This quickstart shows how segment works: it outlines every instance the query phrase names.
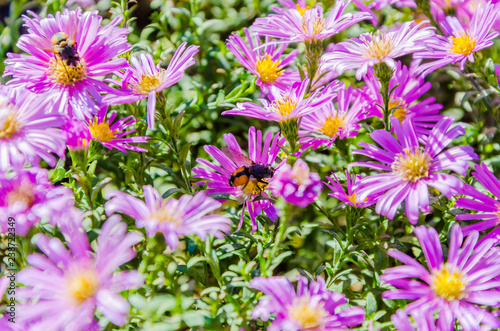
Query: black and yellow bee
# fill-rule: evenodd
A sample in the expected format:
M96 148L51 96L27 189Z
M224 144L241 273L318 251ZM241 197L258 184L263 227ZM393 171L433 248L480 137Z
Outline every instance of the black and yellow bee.
M77 52L76 47L76 42L72 39L64 32L58 32L52 36L51 40L52 46L51 52L59 56L60 60L66 61L66 65L70 66L75 67L77 66L80 59Z
M228 147L222 148L223 153L237 164L243 164L234 171L228 181L229 185L236 187L241 187L242 191L244 192L249 183L253 183L256 188L262 193L262 186L267 185L266 179L272 178L274 174L275 169L269 165L265 165L256 163L238 151ZM254 193L253 190L239 198L240 204Z

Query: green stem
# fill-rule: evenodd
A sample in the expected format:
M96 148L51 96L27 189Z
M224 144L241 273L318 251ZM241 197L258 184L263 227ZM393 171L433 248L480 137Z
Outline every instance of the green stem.
M172 138L171 137L172 146L176 154L179 165L180 171L181 169L181 174L185 183L186 187L188 193L191 193L191 186L189 180L189 176L186 168L185 167L185 163L184 165L182 161L181 163L180 152L178 148L176 139Z
M306 95L310 93L314 82L317 71L319 68L320 60L324 50L322 41L313 39L313 40L305 42L306 50L305 54L307 61L307 69L309 81L306 91Z

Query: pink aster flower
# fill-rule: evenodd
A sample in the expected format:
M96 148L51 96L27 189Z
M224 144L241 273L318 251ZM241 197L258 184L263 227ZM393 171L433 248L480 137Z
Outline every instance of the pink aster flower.
M416 327L413 326L407 313L403 309L398 309L395 314L391 316L391 320L398 331L416 331L420 330L431 331L439 331L440 329L436 326L436 322L434 319L433 312L426 309L421 309L413 311L411 315L416 324Z
M269 189L268 185L272 180L275 173L285 163L283 162L274 168L273 165L281 146L285 140L280 135L269 132L263 137L262 132L251 126L248 136L248 158L244 155L240 146L232 134L224 134L224 139L228 147L221 150L214 146L207 145L203 149L219 163L219 165L200 158L196 159L198 163L205 166L210 170L200 167L193 168L194 178L202 178L208 180L207 194L224 193L237 197L238 201L243 204L243 209L240 222L237 231L241 228L246 210L248 210L252 223L252 232L256 232L257 226L256 217L264 211L271 220L275 221L278 217L278 210L271 199L262 199L270 196L264 191ZM253 201L258 196L261 200ZM258 168L253 168L256 164Z
M456 9L456 16L464 27L469 27L471 23L473 17L479 7L485 8L488 2L490 2L496 6L500 6L500 0L489 0L491 1L483 0L466 0L460 4ZM492 28L498 31L500 30L500 15L497 15L496 20Z
M96 309L115 325L122 326L126 324L130 306L127 300L121 296L120 292L140 287L143 283L143 278L137 270L123 271L115 271L122 265L133 259L136 253L132 246L141 241L142 235L136 232L126 233L127 226L117 215L108 219L102 227L93 252L86 236L73 236L69 252L58 238L49 238L42 234L37 235L36 244L43 254L35 253L28 256L27 260L30 266L18 272L18 281L25 286L18 289L19 300L27 300L18 308L23 312L19 317L22 322L29 324L29 330L67 330L84 331L100 329L94 316Z
M157 233L162 233L165 237L167 245L174 250L177 248L180 236L190 235L195 234L203 240L210 234L218 238L223 238L223 233L228 233L232 224L232 220L217 214L206 215L221 207L221 203L209 197L203 192L199 192L194 196L188 195L184 195L178 200L172 198L167 200L162 199L161 195L151 186L148 185L143 187L144 190L145 202L120 191L112 191L106 194L106 199L111 199L106 203L105 208L108 215L118 212L125 214L136 220L136 226L139 228L145 228L148 236L152 237Z
M317 90L306 97L305 93L309 82L307 78L304 81L295 83L289 90L283 91L271 86L270 94L266 96L270 101L263 99L259 99L263 106L260 106L251 102L238 103L236 108L222 113L222 115L233 115L246 116L271 121L275 121L279 122L286 121L290 119L298 119L305 115L314 112L316 108L330 101L335 95L337 87L337 82L331 84L323 90Z
M445 21L441 23L443 30L449 37L437 36L433 39L428 40L429 50L415 54L415 58L432 59L437 59L428 63L422 64L418 70L418 72L423 74L424 76L433 71L446 65L451 64L460 63L460 69L464 70L466 61L474 62L474 53L482 49L489 47L493 45L493 41L500 33L490 31L498 16L500 11L500 7L488 2L485 7L479 6L474 14L469 28L465 29L456 17L446 17Z
M97 141L107 148L112 149L114 148L126 153L126 150L132 150L138 152L147 152L147 149L141 147L129 145L132 143L147 143L149 138L143 136L123 137L129 134L135 132L135 128L127 131L121 132L136 122L135 118L131 115L125 118L120 119L114 122L117 116L116 112L111 113L111 114L107 120L107 107L102 107L94 118L89 120L86 124L91 136L91 140Z
M328 102L320 106L313 112L303 117L301 123L299 134L302 138L298 141L302 144L301 148L304 149L311 146L315 149L322 145L328 148L332 146L336 139L342 140L342 139L355 136L360 128L359 122L367 117L367 104L355 90L351 87L345 87L338 90L337 101L337 106L336 108L333 101Z
M275 86L281 90L286 90L290 88L292 84L300 80L300 76L298 72L293 70L285 71L285 67L292 63L299 51L293 50L291 53L281 60L280 59L286 48L285 43L278 47L274 44L269 44L269 37L266 38L266 46L261 47L260 38L253 38L248 29L244 28L245 34L248 41L248 46L240 36L234 34L228 38L227 46L242 65L258 78L256 84L261 87L262 92L266 94L270 92L270 87Z
M369 8L372 8L376 10L379 10L384 7L390 5L395 5L396 7L403 8L407 7L412 8L416 8L416 5L414 0L374 0L369 3Z
M345 172L346 176L347 193L334 173L332 173L333 178L326 176L327 182L322 182L333 191L327 195L334 197L348 205L356 207L361 208L369 207L375 203L377 199L377 195L372 195L362 200L359 197L358 187L361 180L361 176L354 174L350 175L347 169Z
M296 9L279 11L279 14L272 14L263 18L257 18L251 28L251 30L260 36L267 36L281 39L283 40L270 42L303 42L321 41L361 21L372 18L368 13L344 13L345 8L349 5L350 0L337 0L334 6L328 17L324 17L322 6L316 6L312 8L303 8L299 5Z
M449 199L454 195L459 194L463 184L461 178L440 171L451 170L465 177L468 167L468 161L479 159L471 146L459 146L453 147L443 152L443 149L455 139L465 133L464 127L457 125L450 129L453 119L446 116L436 124L424 145L420 146L415 127L412 118L405 119L401 125L396 117L391 117L391 122L397 137L397 140L388 132L384 130L375 130L370 137L382 147L363 142L357 143L365 150L355 150L353 154L364 155L380 162L357 162L350 165L365 167L382 171L381 173L365 177L361 181L359 189L360 199L364 199L374 194L382 194L378 199L376 206L376 212L393 220L399 205L405 200L406 214L410 223L416 224L419 216L419 208L424 212L430 212L428 186L433 187Z
M296 291L288 278L280 276L266 278L258 277L252 280L249 287L263 292L266 296L260 299L252 314L253 319L261 319L266 322L274 314L274 320L268 328L269 331L327 330L345 330L350 327L362 324L365 319L365 310L360 307L339 308L347 303L346 297L342 294L328 290L322 277L318 276L316 281L311 281L308 285L308 281L305 277L297 276L298 282Z
M62 127L66 137L66 145L71 151L84 149L87 148L86 143L92 139L91 133L87 125L83 122L75 118L69 118L66 122Z
M28 32L20 37L16 46L30 55L22 55L9 53L4 76L14 76L8 84L24 86L36 93L55 92L69 115L73 114L80 119L89 118L97 112L96 101L99 105L102 101L100 93L111 89L99 78L123 67L127 64L125 58L111 59L129 50L132 46L126 42L129 29L116 27L124 17L118 16L107 26L101 27L102 18L94 10L83 13L80 7L75 10L64 9L63 14L57 13L55 17L51 15L44 19L29 11L32 18L23 15Z
M425 82L424 78L416 73L420 61L413 61L409 68L403 65L398 61L396 64L396 69L389 83L389 90L392 91L389 102L389 109L398 108L394 110L391 115L397 118L401 124L407 117L412 117L415 125L416 132L419 137L427 137L435 125L443 116L439 114L439 110L443 108L442 104L437 104L433 96L421 101L417 100L428 92L433 85L429 82ZM373 74L373 70L369 70L367 75L363 77L366 84L365 93L365 99L370 105L370 114L378 117L383 118L383 113L378 105L383 105L383 99L380 92L381 86L379 79Z
M472 174L495 198L493 198L486 194L481 192L469 185L465 185L461 193L469 197L463 197L456 200L455 207L481 212L477 214L465 214L457 215L456 219L460 221L468 221L481 220L480 222L466 226L462 230L466 236L473 231L483 231L488 229L495 228L487 237L493 237L500 232L500 227L496 227L500 224L500 201L497 200L500 198L500 182L491 171L487 167L483 162L481 165L475 165L475 170Z
M56 159L51 153L57 154L60 158L64 159L65 153L65 138L63 133L59 128L64 122L64 116L44 112L53 108L53 101L48 98L34 94L23 88L13 89L1 86L0 91L0 171L7 171L10 166L20 167L26 162L36 165L40 162L40 157L52 167L56 166Z
M7 294L7 300L2 302L6 306L5 311L0 317L0 329L3 331L26 331L27 327L20 324L18 317L19 313L18 311L16 315L16 308L17 304L15 302L16 298L15 293L10 290L17 286L16 279L16 273L11 271L6 270L3 277L0 278L0 299L4 298L4 294Z
M381 277L382 281L397 288L384 292L382 297L391 300L405 299L410 300L416 300L407 305L404 310L408 313L424 308L430 312L438 311L439 316L438 323L438 330L453 330L457 320L465 330L478 330L481 322L495 329L500 328L500 320L488 311L480 306L497 306L500 302L500 291L497 290L498 280L494 279L500 275L500 261L497 254L487 254L494 246L494 240L487 240L476 246L479 235L476 231L471 233L465 240L459 225L454 225L451 231L447 261L444 260L438 232L433 228L418 227L414 231L419 241L427 263L427 269L413 258L396 250L390 250L388 254L405 265L386 269Z
M322 190L322 185L320 177L317 173L311 173L307 163L301 159L298 159L292 168L289 164L285 164L275 176L271 184L271 188L274 195L282 197L286 202L302 207L306 207L315 200Z
M304 13L305 11L310 9L310 6L308 6L306 0L297 0L297 3L293 0L278 0L279 3L286 8L291 9L295 9L299 11L299 13ZM281 8L277 7L271 9L276 12L281 13Z
M112 90L108 96L104 97L104 101L108 104L122 104L134 102L147 98L147 116L149 128L153 128L155 122L156 100L156 94L177 83L180 79L184 77L186 69L195 63L194 55L198 53L199 46L190 46L186 48L187 43L182 43L176 51L166 69L161 68L162 60L156 65L151 55L142 53L137 57L131 57L132 66L125 67L125 72L117 71L115 73L122 81L109 80L122 87L118 90Z
M379 31L377 34L367 33L361 35L360 38L353 38L347 41L336 44L332 52L324 55L325 62L333 67L331 68L340 74L346 71L356 69L356 79L361 80L362 76L366 74L369 68L379 63L386 63L391 69L396 69L396 64L394 60L402 56L427 49L426 43L435 35L433 27L422 27L427 21L417 24L413 21L404 23L396 30L385 33Z
M65 208L73 205L74 201L73 194L71 190L63 186L59 186L55 187L49 179L47 169L34 168L30 169L19 169L14 174L0 173L0 228L2 233L8 233L9 218L15 218L16 235L21 236L25 236L32 226L44 219L55 225L57 219Z

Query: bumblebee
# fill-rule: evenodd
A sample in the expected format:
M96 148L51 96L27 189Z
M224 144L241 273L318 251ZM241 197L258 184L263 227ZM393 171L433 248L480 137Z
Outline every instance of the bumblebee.
M257 164L239 152L229 148L223 148L222 151L232 160L238 164L244 164L234 171L228 181L229 185L235 187L240 187L241 185L243 192L249 183L253 182L256 188L260 190L259 194L262 193L262 185L258 185L258 183L266 185L269 184L264 180L272 177L274 175L275 169L269 165ZM254 192L250 192L246 198L248 198Z
M76 42L69 37L66 33L62 32L58 32L52 36L51 40L52 46L51 52L57 55L64 61L65 61L68 66L76 67L80 59L79 58L76 48L75 49Z
M240 167L233 172L229 180L229 184L232 186L242 186L242 184L244 189L250 180L255 180L260 183L264 184L268 184L264 179L272 177L274 174L274 170L271 166L258 164L253 163L250 167L244 166Z

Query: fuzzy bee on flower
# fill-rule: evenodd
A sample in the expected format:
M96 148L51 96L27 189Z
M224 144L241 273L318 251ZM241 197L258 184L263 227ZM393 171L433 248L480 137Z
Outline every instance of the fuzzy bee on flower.
M279 212L272 200L265 198L269 196L266 191L270 189L270 185L275 176L276 171L280 169L284 162L280 163L275 168L273 165L280 150L279 145L284 144L284 138L269 131L264 137L261 131L251 127L249 131L249 149L248 157L244 155L240 146L232 134L223 135L228 146L221 149L214 146L205 146L204 150L218 162L220 166L201 158L197 159L198 163L208 168L198 167L193 168L194 178L202 178L208 180L207 194L224 193L235 196L238 202L244 205L238 231L241 227L247 209L252 222L252 232L257 229L256 215L257 217L263 210L272 221L276 220Z
M238 203L243 204L245 200L250 198L253 192L258 191L261 195L264 188L269 184L266 180L273 177L276 169L269 165L259 164L256 163L241 153L229 147L223 147L222 152L237 164L243 164L232 173L228 182L231 187L241 187L242 194L238 196Z
M53 46L51 50L54 54L57 54L61 61L66 61L66 65L74 67L77 66L79 59L78 53L75 47L76 43L73 38L72 40L65 32L58 32L52 36L51 41Z

